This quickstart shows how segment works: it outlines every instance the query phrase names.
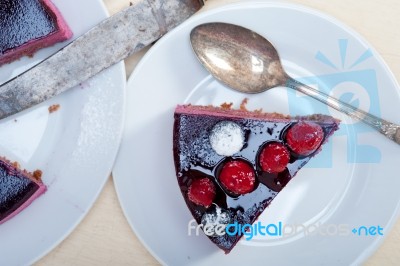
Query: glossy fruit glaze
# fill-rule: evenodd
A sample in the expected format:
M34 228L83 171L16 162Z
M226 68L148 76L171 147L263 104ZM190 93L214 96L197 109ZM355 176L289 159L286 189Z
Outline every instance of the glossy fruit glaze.
M288 132L301 121L306 121L312 125L320 128L322 132L320 145L338 128L338 121L328 116L314 116L294 118L288 118L276 117L268 118L268 115L258 117L248 112L238 112L234 115L224 115L228 111L224 112L219 109L211 107L211 111L204 112L204 108L198 108L194 106L183 107L178 107L175 113L174 134L174 158L178 181L183 196L187 205L196 221L204 225L205 217L216 216L218 212L223 214L226 223L252 224L277 195L306 163L319 151L320 147L315 147L314 151L306 156L297 154L287 146L286 140ZM244 133L244 145L240 151L231 156L218 155L212 147L209 140L210 131L221 122L232 122L240 126ZM287 148L290 155L286 167L282 167L282 160L278 160L279 166L279 172L268 172L263 169L263 164L260 158L264 150L272 144L279 144ZM205 206L192 201L188 196L188 191L192 190L191 185L199 179L208 179L214 183L213 203ZM230 236L226 234L222 236L209 236L210 240L227 253L235 246L241 236ZM229 179L229 175L239 176L239 183ZM245 184L241 190L236 184ZM213 110L222 111L213 114ZM278 148L279 156L282 151Z
M0 65L9 63L23 56L32 56L36 51L40 49L68 39L72 36L72 32L64 20L61 14L51 0L0 0Z
M30 177L29 174L19 170L13 165L6 161L0 159L0 223L5 222L3 221L12 216L13 216L20 211L22 207L30 203L35 197L39 196L39 193L43 193L45 189L44 185Z
M41 1L35 0L2 0L0 4L0 33L1 31L0 40L0 54L4 54L7 50L15 48L32 40L45 37L47 35L57 30L56 18L45 9Z

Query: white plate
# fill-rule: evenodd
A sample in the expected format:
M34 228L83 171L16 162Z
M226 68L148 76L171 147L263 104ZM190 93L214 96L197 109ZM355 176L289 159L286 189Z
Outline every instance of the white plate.
M0 265L28 265L37 260L52 249L68 235L82 219L93 204L110 174L117 152L122 134L125 99L125 73L123 64L119 64L65 93L20 114L2 120L0 124L0 154L18 162L25 168L31 171L38 169L43 170L43 180L49 190L18 215L0 226ZM55 3L71 27L75 37L79 36L108 15L101 0L72 1L54 0ZM25 57L11 64L0 67L0 82L5 81L50 55L65 44L59 44L53 47L41 50L31 58ZM48 107L54 104L60 104L60 109L49 115Z
M275 2L248 2L226 6L197 15L166 36L145 55L128 82L127 115L122 144L113 173L120 201L131 226L143 243L160 262L171 265L236 265L264 264L329 265L360 263L368 257L387 234L398 214L400 180L396 174L398 146L368 128L345 117L317 102L285 88L279 88L257 95L246 95L232 91L215 81L199 63L190 47L189 34L194 26L205 22L220 21L234 23L250 28L266 37L277 47L286 70L294 76L318 88L395 122L400 122L391 106L398 106L400 101L398 87L391 73L375 50L355 32L333 18L301 6ZM318 156L310 161L278 196L259 219L264 225L281 222L285 227L286 237L256 237L251 241L242 240L229 255L225 255L204 236L188 236L188 223L192 218L178 187L175 175L172 150L173 111L176 104L186 103L219 105L224 102L232 102L237 106L244 97L249 97L249 109L262 108L267 111L274 111L295 115L318 113L329 113L344 120L340 130L336 133ZM375 226L375 235L366 236L362 226L368 227ZM299 225L298 233L288 236L292 225ZM355 228L360 229L360 237L350 231ZM382 227L383 237L377 233L378 226ZM314 235L306 234L314 228Z

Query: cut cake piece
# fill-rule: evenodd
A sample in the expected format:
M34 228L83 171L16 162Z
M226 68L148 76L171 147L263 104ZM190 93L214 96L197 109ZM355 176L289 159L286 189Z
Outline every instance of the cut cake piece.
M224 225L223 229L230 224L253 224L259 216L275 197L307 162L321 150L321 146L338 129L339 120L326 115L317 115L290 117L275 113L264 113L260 111L249 112L243 108L236 110L225 108L209 106L179 105L175 109L174 118L173 149L176 172L178 183L185 201L194 218L202 227L208 238L226 253L230 252L241 238L241 234L232 234L222 231L217 232L217 225ZM207 225L207 233L204 229Z
M42 48L54 45L54 44L68 39L72 36L72 32L55 6L50 0L2 0L0 4L0 65L9 63L25 55L32 56L38 50Z
M12 163L3 158L0 158L0 225L15 216L33 202L38 197L46 191L46 186L41 182L41 171L30 173L24 170L20 170L16 163Z

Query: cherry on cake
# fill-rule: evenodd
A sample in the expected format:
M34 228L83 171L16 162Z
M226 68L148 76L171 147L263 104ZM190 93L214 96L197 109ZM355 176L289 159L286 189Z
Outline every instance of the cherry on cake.
M186 105L178 105L174 112L173 151L177 178L179 186L186 204L197 223L204 227L208 226L207 237L216 245L226 253L230 252L241 238L239 234L221 234L213 233L212 226L219 225L237 224L242 225L254 223L262 212L267 208L278 194L295 176L298 171L313 157L317 155L329 138L339 127L339 120L330 116L317 114L306 116L291 117L275 113L264 113L260 111L249 111L244 108L235 110L225 105L221 107Z
M49 0L1 0L0 5L0 65L9 63L23 56L32 56L38 50L42 48L54 45L56 43L69 39L72 35L72 33L56 6Z
M12 163L3 158L0 158L0 225L16 215L31 204L34 200L46 191L46 187L41 180L41 173L39 170L32 173L20 169L16 163Z

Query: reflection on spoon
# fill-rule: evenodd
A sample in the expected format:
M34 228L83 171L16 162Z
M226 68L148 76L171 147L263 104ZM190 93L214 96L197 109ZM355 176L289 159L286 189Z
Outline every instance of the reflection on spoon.
M205 68L218 80L235 90L246 93L259 93L278 86L286 86L306 94L331 107L367 124L398 144L400 144L400 125L395 124L379 118L355 107L299 82L290 77L284 70L281 64L279 56L275 48L270 42L260 35L246 28L232 24L222 23L207 23L195 27L191 32L190 38L193 49L198 58Z

